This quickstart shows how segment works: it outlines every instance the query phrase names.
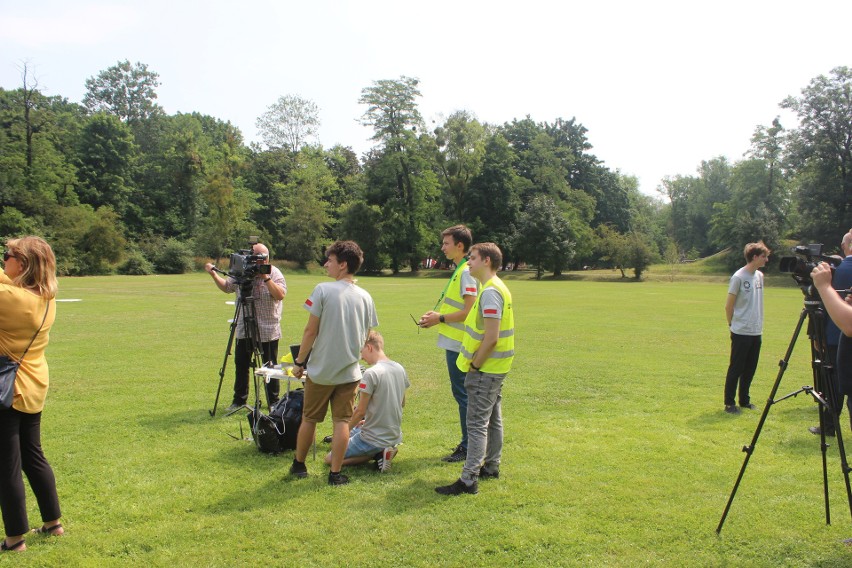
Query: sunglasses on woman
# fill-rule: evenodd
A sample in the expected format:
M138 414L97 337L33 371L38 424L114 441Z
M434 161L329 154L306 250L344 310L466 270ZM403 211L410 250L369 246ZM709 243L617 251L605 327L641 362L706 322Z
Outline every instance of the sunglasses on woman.
M15 255L7 251L4 251L3 256L4 263L5 262L9 260L9 258L16 258Z

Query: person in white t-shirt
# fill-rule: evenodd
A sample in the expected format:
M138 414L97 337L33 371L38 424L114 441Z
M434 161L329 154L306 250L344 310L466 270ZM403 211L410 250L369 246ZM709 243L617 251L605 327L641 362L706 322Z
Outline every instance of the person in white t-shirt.
M763 242L748 243L744 249L746 265L733 274L730 280L725 310L731 337L731 355L725 383L724 398L725 412L736 414L741 412L740 408L756 408L750 401L749 389L757 367L762 340L764 275L759 269L767 264L770 252Z
M384 340L380 333L372 329L361 351L361 357L370 367L364 373L358 387L359 401L349 422L350 437L343 462L345 466L363 463L375 459L380 472L387 472L397 452L396 446L402 442L401 424L406 390L410 385L406 372L400 364L389 359L384 352ZM325 458L326 464L332 464L332 454L330 451Z
M300 378L306 370L303 416L297 437L297 445L290 474L300 479L308 476L304 462L315 435L317 423L323 422L330 405L334 429L331 464L328 480L329 485L340 485L348 483L348 478L340 472L349 438L349 424L354 408L354 399L362 375L359 363L361 350L372 328L378 326L375 304L369 293L356 285L354 277L363 262L363 252L354 241L337 241L326 250L327 259L324 265L333 282L323 282L317 285L303 306L310 313L294 365L293 375Z

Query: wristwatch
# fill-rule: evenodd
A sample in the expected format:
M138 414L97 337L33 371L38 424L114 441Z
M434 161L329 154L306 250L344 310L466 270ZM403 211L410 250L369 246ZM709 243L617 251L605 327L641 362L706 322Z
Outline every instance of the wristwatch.
M480 367L476 367L471 361L470 368L471 368L478 372L480 372Z
M441 323L445 323L445 317L442 313L440 316L439 314L439 322Z
M268 277L263 280L264 283L268 282L272 280L270 277Z

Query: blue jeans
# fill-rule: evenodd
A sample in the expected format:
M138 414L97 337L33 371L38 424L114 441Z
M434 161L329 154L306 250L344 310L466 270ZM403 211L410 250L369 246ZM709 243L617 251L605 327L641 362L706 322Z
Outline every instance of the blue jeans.
M462 481L470 482L477 479L481 467L486 466L488 471L493 473L499 471L503 442L503 431L501 405L502 397L502 384L507 374L497 374L483 373L472 370L466 376L465 384L468 395L467 422L469 441L466 460L461 475Z
M466 374L458 368L456 363L459 353L454 351L446 350L447 365L450 378L452 393L458 405L462 437L460 444L464 449L468 447L467 413L468 401L468 397L465 385Z
M344 459L348 458L364 456L372 456L384 450L384 448L370 445L361 438L361 427L355 427L350 432L350 437Z

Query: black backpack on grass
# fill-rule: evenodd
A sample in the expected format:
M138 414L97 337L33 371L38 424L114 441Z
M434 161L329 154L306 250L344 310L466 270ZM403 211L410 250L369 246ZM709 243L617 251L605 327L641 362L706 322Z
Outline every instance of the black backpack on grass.
M269 415L261 413L255 420L255 410L248 414L248 418L253 436L258 449L262 452L275 454L295 449L298 430L301 423L304 393L303 389L291 390L287 395L273 405Z

